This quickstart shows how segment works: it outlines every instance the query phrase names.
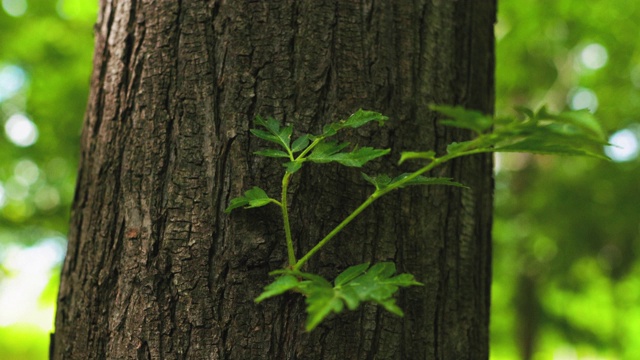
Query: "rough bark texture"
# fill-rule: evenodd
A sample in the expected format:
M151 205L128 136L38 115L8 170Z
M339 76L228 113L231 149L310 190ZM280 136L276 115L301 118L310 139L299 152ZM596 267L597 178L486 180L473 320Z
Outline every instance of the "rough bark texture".
M469 184L471 189L436 187L406 189L380 200L306 266L330 277L352 264L393 259L402 271L413 273L426 286L402 291L399 304L407 314L401 319L372 306L331 318L312 333L304 333L304 302L299 296L285 296L256 305L253 300L269 280L268 273L287 262L278 210L268 207L226 215L222 212L229 200L255 184L278 195L282 168L274 162L251 154L265 144L248 135L255 115L273 116L303 132L318 132L325 122L344 118L360 107L379 111L391 117L388 127L373 126L347 134L348 141L393 149L395 156L366 170L401 172L394 164L400 151L437 149L441 153L448 142L468 138L465 132L442 128L427 107L429 103L456 104L491 112L493 104L493 28L496 0L420 1L196 1L102 0L97 27L92 89L84 126L81 162L66 260L63 268L52 354L57 359L488 359L488 336L491 247L492 161L488 155L462 159L436 172ZM354 169L309 165L294 177L291 189L293 232L299 256L356 207L371 191Z

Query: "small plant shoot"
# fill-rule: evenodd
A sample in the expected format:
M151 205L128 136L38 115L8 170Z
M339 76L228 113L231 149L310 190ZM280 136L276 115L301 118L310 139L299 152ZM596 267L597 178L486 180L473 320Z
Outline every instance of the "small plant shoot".
M466 186L449 178L429 177L424 175L436 167L453 159L474 154L494 152L523 152L540 154L592 156L607 159L602 153L603 145L607 145L604 134L599 124L588 111L573 111L551 114L543 108L536 112L523 108L518 109L519 117L494 117L460 107L432 106L432 110L443 114L447 119L439 122L444 125L473 131L474 136L471 140L449 144L445 154L439 156L433 150L404 152L400 154L399 164L408 161L423 162L417 171L395 175L362 173L363 179L372 185L372 193L368 198L305 254L298 259L293 244L288 213L288 189L292 175L301 170L305 163L336 163L349 167L361 167L370 161L389 154L391 150L368 147L350 148L350 144L330 139L344 129L361 127L373 122L383 125L389 118L373 111L359 110L347 119L326 125L320 135L301 134L292 143L293 126L283 126L275 119L258 117L254 123L262 128L250 130L253 135L277 146L257 151L256 155L283 159L283 173L279 199L272 198L266 191L256 186L232 200L226 210L227 214L237 208L254 208L273 204L281 209L288 257L288 266L270 273L275 278L254 301L258 303L286 292L295 292L304 295L308 315L305 328L309 332L319 325L329 314L356 309L363 302L376 303L395 315L403 316L403 312L396 304L394 296L401 287L420 286L411 274L396 274L396 265L390 261L372 265L368 263L350 266L331 282L316 274L300 271L309 259L320 250L374 201L394 190L409 186L426 185Z

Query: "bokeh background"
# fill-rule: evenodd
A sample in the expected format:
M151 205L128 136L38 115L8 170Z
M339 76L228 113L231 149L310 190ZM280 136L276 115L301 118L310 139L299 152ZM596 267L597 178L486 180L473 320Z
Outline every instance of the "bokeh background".
M514 154L496 156L496 185L494 275L491 331L491 359L575 360L580 359L640 359L640 161L637 156L640 126L640 3L636 0L591 0L587 2L564 0L500 0L497 30L497 114L513 115L512 108L519 105L537 108L543 104L554 110L587 108L596 114L617 146L606 149L611 162L579 158L563 158ZM80 130L88 92L97 1L75 0L0 0L0 253L0 360L47 359L49 335L53 326L54 309L78 159Z

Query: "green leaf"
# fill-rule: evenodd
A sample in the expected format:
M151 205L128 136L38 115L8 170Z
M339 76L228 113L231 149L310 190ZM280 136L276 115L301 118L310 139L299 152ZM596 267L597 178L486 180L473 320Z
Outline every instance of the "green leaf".
M264 149L266 150L262 150L254 152L254 154L267 157L282 158L287 158L291 157L287 153L280 150L270 149Z
M346 127L357 128L366 124L372 121L377 121L381 127L389 118L377 112L360 109L350 116L346 121L342 122L342 127Z
M311 331L316 327L331 313L340 313L343 309L344 305L342 300L337 296L333 288L329 287L313 287L308 291L306 300L307 308L306 308L308 315L305 327L307 331Z
M378 121L379 125L383 125L389 118L377 112L359 109L346 120L328 124L323 127L323 132L322 137L329 137L334 135L340 130L344 128L357 128L362 126L368 123L374 121Z
M294 173L298 171L302 166L302 161L296 161L291 161L283 164L283 165L288 173Z
M347 143L327 142L325 143L320 143L307 158L307 160L317 163L337 162L343 165L351 167L360 167L369 161L385 155L389 153L391 149L376 149L369 147L365 147L354 150L350 152L339 152L349 144Z
M400 188L408 186L417 185L443 185L460 187L465 188L469 188L465 185L454 181L450 178L438 177L432 177L418 176L414 178L399 186ZM408 173L400 175L392 180L389 185L394 184L402 180L412 174Z
M431 109L447 116L451 118L451 119L441 121L440 123L444 125L471 130L479 134L481 134L487 130L490 129L493 124L493 118L489 116L485 115L478 111L472 110L468 110L459 106L451 107L453 106L447 106L431 105Z
M350 167L362 167L366 163L372 160L390 153L390 149L377 149L370 147L363 147L350 152L343 152L333 155L333 161L336 161L343 165Z
M298 152L304 150L309 145L310 141L310 135L306 134L305 134L294 141L291 147L292 152Z
M398 164L402 164L405 161L411 159L425 159L434 160L435 158L436 153L433 151L427 151L425 152L403 152L401 153L401 157Z
M232 199L229 206L225 210L226 213L229 213L233 210L239 207L246 206L245 208L252 208L261 207L266 205L272 202L278 203L275 199L269 198L265 191L255 185L252 189L246 191L243 196Z
M246 208L251 208L260 207L269 204L273 199L269 198L266 192L260 188L255 185L253 188L245 192L244 196L249 200L249 206Z
M258 303L264 300L281 294L287 291L295 289L299 285L299 281L295 276L291 275L284 275L279 277L271 283L264 288L264 290L254 301Z
M336 277L334 283L336 287L340 286L348 282L361 275L369 268L370 264L369 262L349 267Z
M258 116L255 121L256 124L262 126L268 130L268 132L263 131L258 129L251 129L252 134L262 139L272 142L276 143L282 146L285 150L290 151L290 147L289 147L291 135L293 130L292 126L288 126L281 128L279 122L273 118L269 118L265 119Z
M333 141L323 141L318 144L307 158L309 160L318 163L324 163L333 161L332 156L340 151L349 145L349 143L340 143Z
M271 272L272 275L279 275L278 279L266 287L264 292L257 298L256 302L293 290L305 294L308 314L306 325L306 330L311 331L332 313L340 313L346 305L348 309L353 310L357 308L360 303L367 301L379 304L392 313L402 316L402 310L396 305L393 297L400 287L423 285L416 281L412 275L408 274L395 275L396 269L394 264L390 262L383 262L370 267L368 263L351 266L337 276L334 282L335 286L322 277L317 275L288 269L282 269Z
M242 207L246 205L248 205L249 201L246 197L242 196L231 199L229 206L225 209L225 213L229 213L233 210L237 208Z

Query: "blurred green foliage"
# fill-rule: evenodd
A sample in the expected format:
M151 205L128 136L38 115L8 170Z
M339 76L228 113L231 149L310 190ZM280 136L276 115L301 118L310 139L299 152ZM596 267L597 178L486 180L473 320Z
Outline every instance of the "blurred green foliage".
M574 1L504 0L499 2L499 21L496 27L497 45L497 113L509 113L512 106L521 105L535 108L545 104L556 110L567 107L592 109L609 133L626 128L627 146L610 154L615 161L607 162L589 159L502 154L497 158L494 236L494 276L492 314L492 359L640 359L640 263L637 259L640 245L640 160L631 152L640 134L640 40L639 36L640 3L636 1Z
M640 359L640 261L640 218L640 160L632 154L623 162L510 154L497 158L494 275L492 314L492 359ZM80 129L88 92L93 40L92 26L96 18L97 2L76 0L3 0L0 4L0 196L0 359L46 359L64 235L67 229L69 207L73 197ZM497 27L497 113L504 114L517 104L535 108L545 103L554 111L567 107L590 107L608 130L629 129L626 134L637 139L640 129L640 51L637 20L640 16L640 3L632 0L578 2L567 0L500 0ZM15 141L29 143L29 122L37 128L37 139L31 146L17 146ZM33 305L27 313L7 306L16 303ZM6 124L13 118L11 130Z
M57 293L59 269L64 250L71 201L73 197L79 150L80 128L88 94L93 42L92 27L96 19L97 1L63 0L3 0L0 6L0 360L48 359L49 334L53 326L53 312Z

